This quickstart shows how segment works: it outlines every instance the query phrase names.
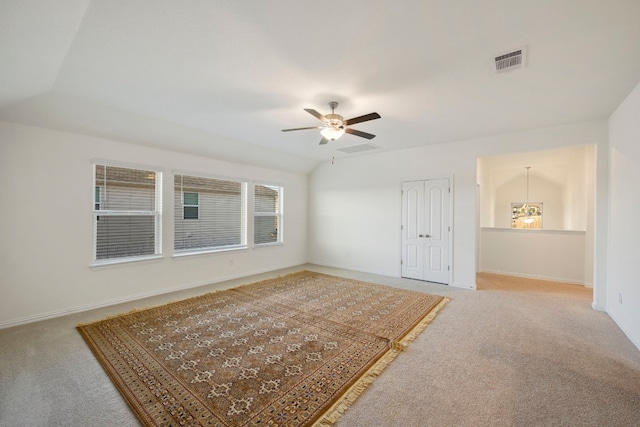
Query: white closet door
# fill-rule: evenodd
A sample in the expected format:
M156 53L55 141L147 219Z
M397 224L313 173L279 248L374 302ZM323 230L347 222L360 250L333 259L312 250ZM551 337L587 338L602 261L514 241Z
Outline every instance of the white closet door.
M402 238L402 263L401 273L402 277L447 284L449 283L449 272L450 194L448 178L422 181L411 181L402 183Z

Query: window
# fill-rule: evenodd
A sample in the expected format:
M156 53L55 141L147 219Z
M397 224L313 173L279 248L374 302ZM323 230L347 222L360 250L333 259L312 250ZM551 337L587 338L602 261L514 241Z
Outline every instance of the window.
M542 229L542 202L520 202L518 203L511 203L511 208L512 228L525 229Z
M184 254L246 247L246 182L234 181L179 174L174 174L174 183L175 221L174 226L174 252Z
M257 245L282 242L282 198L283 188L279 186L260 184L256 184L254 188L254 244Z
M137 258L145 258L161 254L161 173L156 171L136 169L99 164L94 164L94 199L93 203L94 225L94 264L122 261Z
M199 193L195 192L183 192L183 219L199 219Z

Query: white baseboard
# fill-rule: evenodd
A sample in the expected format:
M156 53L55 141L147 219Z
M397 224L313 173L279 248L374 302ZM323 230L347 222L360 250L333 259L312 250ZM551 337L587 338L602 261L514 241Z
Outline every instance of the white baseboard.
M615 313L610 310L606 310L606 312L627 337L640 351L640 336L634 336L630 329L620 318L616 317Z
M535 275L521 274L523 273L495 270L481 270L481 273L486 273L503 275L533 279L550 281L566 283L575 284L586 286L584 282L578 280L566 278L549 276Z
M344 264L330 263L321 262L315 261L309 261L308 263L324 267L335 268L353 271L363 273L375 274L388 277L396 277L396 278L400 277L397 271L392 274L384 271L375 271L362 269L357 267Z
M602 306L598 305L594 302L593 304L592 302L592 308L598 311L601 311L606 312L607 310L606 306Z
M120 298L116 298L97 303L82 305L24 317L0 322L0 329L8 328L73 314L139 300L146 298L194 288L202 286L209 285L265 273L298 266L302 264L293 264L268 268L237 274L220 277L210 280L192 283L162 290L142 293Z
M319 262L317 261L309 261L309 263L325 267L336 268L354 271L364 273L375 274L388 277L402 278L400 271L393 272L395 274L390 274L384 271L375 271L362 269L352 266L340 264ZM449 286L463 289L472 290L476 290L476 284L474 283L470 285L460 285L453 283L448 284L441 284L444 286Z

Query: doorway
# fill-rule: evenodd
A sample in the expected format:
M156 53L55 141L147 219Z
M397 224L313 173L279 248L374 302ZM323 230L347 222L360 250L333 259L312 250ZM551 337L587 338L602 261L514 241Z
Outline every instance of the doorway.
M445 284L449 284L450 280L450 221L451 215L450 196L450 183L448 178L434 179L402 182L401 257L401 277Z
M594 257L595 197L595 145L580 145L533 152L525 152L477 158L477 181L480 192L477 209L478 231L478 272L499 274L568 283L578 283L589 287L593 286ZM520 203L524 198L542 203L544 218L539 229L525 230L513 228L513 203ZM529 181L530 169L532 173Z

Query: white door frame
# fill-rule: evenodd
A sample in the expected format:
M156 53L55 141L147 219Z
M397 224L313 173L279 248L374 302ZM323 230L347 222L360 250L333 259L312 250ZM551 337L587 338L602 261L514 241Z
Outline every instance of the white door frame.
M403 211L402 202L402 183L412 181L421 181L444 179L448 179L450 188L449 207L449 227L450 227L448 253L449 259L448 284L449 286L453 285L454 260L453 256L454 217L455 214L454 209L455 183L454 174L447 176L436 176L423 178L409 179L402 180L399 186L400 191L398 193L399 197L398 202L400 206L400 211L399 222L397 227L398 233L398 247L399 251L398 268L398 277L402 277L402 255L403 251L402 244L402 215Z

